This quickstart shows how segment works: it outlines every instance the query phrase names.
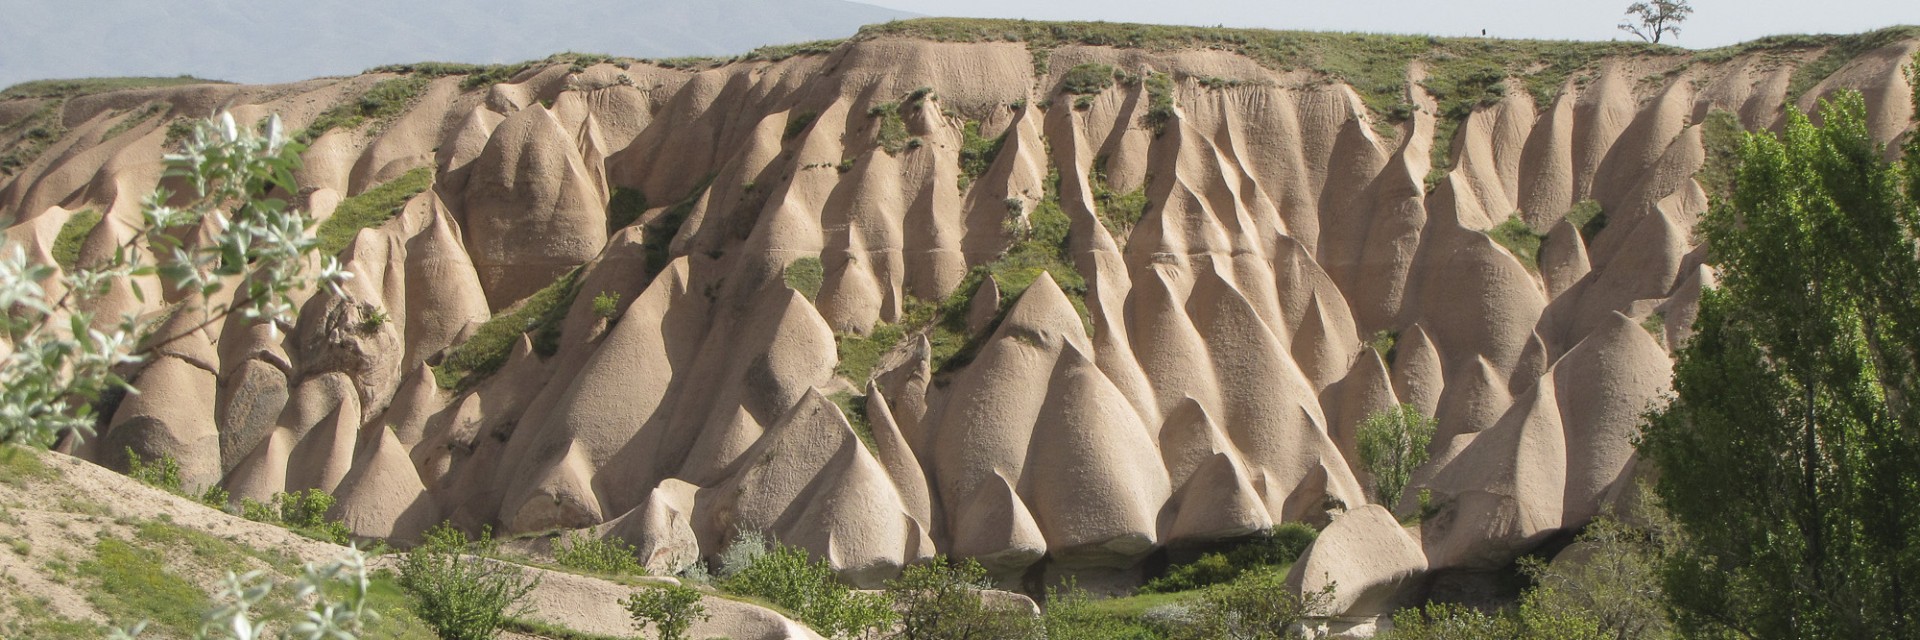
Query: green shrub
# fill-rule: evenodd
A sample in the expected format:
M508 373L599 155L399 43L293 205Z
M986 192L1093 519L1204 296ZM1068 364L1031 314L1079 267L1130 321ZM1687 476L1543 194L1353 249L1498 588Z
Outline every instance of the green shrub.
M899 632L893 637L899 640L1022 640L1049 636L1030 612L1018 607L984 601L979 591L992 588L985 569L975 560L951 560L943 556L937 556L929 562L906 567L900 576L886 583L885 594L899 614Z
M867 395L859 395L843 390L832 394L827 397L839 407L856 435L870 452L878 456L878 448L866 410Z
M1333 586L1316 593L1296 594L1285 585L1285 572L1276 567L1266 567L1247 572L1232 582L1210 586L1203 591L1199 602L1193 606L1191 623L1172 629L1173 637L1183 640L1230 638L1246 640L1274 640L1301 637L1292 627L1315 612L1325 610L1333 599Z
M911 134L904 118L905 110L914 106L913 103L904 104L893 102L886 102L875 105L868 110L868 116L879 120L876 131L876 142L888 155L896 155L906 149Z
M1105 171L1105 157L1096 160L1090 173L1090 179L1098 217L1103 224L1116 239L1124 242L1143 216L1149 204L1146 194L1146 183L1151 181L1150 175L1142 185L1127 193L1120 193L1112 189L1108 183Z
M731 593L765 599L794 613L797 618L825 636L837 638L854 638L891 627L895 618L886 598L879 595L856 592L838 581L835 572L826 560L812 561L804 549L776 543L772 547L722 582L722 587Z
M1097 63L1084 63L1070 68L1062 77L1060 86L1062 91L1069 94L1082 95L1097 94L1114 85L1115 69L1109 65Z
M538 584L538 578L528 576L525 569L516 565L483 557L496 552L497 544L485 528L478 540L470 542L464 533L444 523L427 532L422 544L406 554L400 562L399 583L412 601L414 612L444 640L490 640L510 617L525 611L527 597Z
M1396 354L1395 350L1397 345L1398 331L1384 329L1377 332L1366 341L1366 345L1370 347L1381 356L1386 363L1391 365Z
M1150 106L1144 117L1147 125L1154 133L1156 137L1164 133L1166 125L1172 121L1174 114L1173 104L1174 85L1170 75L1156 72L1149 75L1145 81Z
M1521 264L1531 271L1538 269L1539 252L1544 236L1537 233L1519 216L1514 216L1487 232L1489 237L1510 251Z
M1428 446L1437 427L1434 419L1422 415L1417 408L1409 404L1401 404L1395 408L1370 414L1359 427L1357 447L1374 500L1391 511L1395 508L1414 471L1429 458Z
M126 116L102 134L101 141L110 140L126 132L167 111L170 107L165 103L150 103L139 110Z
M694 622L710 618L701 602L700 592L692 588L676 584L646 588L632 594L622 602L634 620L636 627L643 631L649 626L655 627L658 640L687 640L687 633Z
M347 544L351 538L351 532L343 523L326 519L326 515L335 503L335 498L327 492L316 488L288 493L275 493L266 504L243 498L240 507L242 517L250 520L283 526L308 537L335 544Z
M963 142L960 152L960 168L959 187L963 193L971 184L990 169L1005 142L1008 132L1003 132L999 137L987 138L980 134L980 122L969 120L962 127Z
M400 213L407 201L430 187L434 179L433 167L418 167L393 180L341 201L333 214L319 225L316 235L320 243L320 251L327 255L338 255L361 229L378 227Z
M648 209L649 203L643 191L623 187L615 187L607 207L607 232L611 235L633 224Z
M621 295L617 292L603 291L596 295L592 303L594 314L598 317L609 320L615 319L619 314Z
M818 257L808 256L794 260L785 267L783 277L787 286L799 292L810 301L815 300L823 284L824 272L822 261Z
M145 484L176 494L183 494L182 480L180 474L181 470L177 460L169 456L163 456L152 462L147 462L129 446L123 450L128 460L129 469L127 475Z
M788 122L782 136L782 140L791 140L796 138L810 127L817 118L819 114L813 111L806 111L794 115Z
M597 538L585 533L569 533L561 536L552 550L556 561L562 566L586 572L611 575L647 575L644 569L638 562L635 548L621 539L615 538Z
M106 618L120 624L129 624L144 620L159 630L177 637L188 637L200 627L201 613L209 608L209 600L205 593L184 578L166 569L162 555L152 550L137 547L124 540L109 537L101 539L93 545L94 557L77 565L78 574L94 584L86 591L88 601Z
M1289 566L1317 538L1317 530L1300 523L1285 523L1272 530L1234 544L1230 550L1205 554L1192 563L1171 567L1164 576L1149 581L1139 588L1139 593L1174 593L1193 590L1232 582L1247 572L1270 567L1279 568Z

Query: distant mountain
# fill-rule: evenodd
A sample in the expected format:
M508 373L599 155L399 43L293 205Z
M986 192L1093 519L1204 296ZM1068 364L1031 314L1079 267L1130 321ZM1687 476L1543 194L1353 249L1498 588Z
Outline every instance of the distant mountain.
M850 36L860 25L908 17L914 14L842 0L488 0L462 1L392 0L201 0L193 2L114 0L68 3L43 0L0 0L0 87L27 80L50 78L185 74L250 83L292 81L316 76L351 74L379 64L428 61L506 63L573 51L644 57L734 54L760 46Z

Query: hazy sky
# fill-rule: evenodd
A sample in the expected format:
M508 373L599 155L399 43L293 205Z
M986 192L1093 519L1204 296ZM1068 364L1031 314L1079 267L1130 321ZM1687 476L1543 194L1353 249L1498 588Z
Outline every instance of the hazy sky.
M1275 0L1256 2L1229 0L886 0L862 0L870 4L931 15L1134 22L1294 29L1413 33L1439 35L1478 35L1483 28L1492 36L1595 40L1634 37L1615 28L1631 0ZM1920 0L1693 0L1695 12L1674 44L1696 48L1713 47L1783 33L1852 33L1898 24L1920 24Z

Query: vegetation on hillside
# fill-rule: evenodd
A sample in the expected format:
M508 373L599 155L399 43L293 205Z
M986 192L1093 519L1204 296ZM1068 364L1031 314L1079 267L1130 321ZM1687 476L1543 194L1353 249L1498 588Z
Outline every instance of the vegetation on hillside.
M580 269L574 269L530 296L499 312L473 332L466 340L453 348L433 370L438 384L443 388L464 391L498 370L505 362L522 335L530 336L534 352L543 357L553 355L558 349L561 326L578 292Z
M68 98L122 90L156 88L200 84L228 84L224 82L183 75L174 77L112 77L38 80L19 83L0 91L0 100L32 98Z
M318 226L316 235L319 241L319 250L325 255L334 255L343 250L361 229L376 228L400 213L407 201L432 186L434 171L432 167L418 167L388 182L341 201L331 216Z

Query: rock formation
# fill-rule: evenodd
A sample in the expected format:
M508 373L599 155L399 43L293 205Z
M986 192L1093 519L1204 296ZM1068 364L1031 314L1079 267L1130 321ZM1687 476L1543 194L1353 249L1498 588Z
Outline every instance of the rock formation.
M1044 65L1019 41L941 42L877 28L828 52L683 69L642 63L533 67L490 87L435 81L399 119L318 137L300 174L318 211L419 166L437 181L384 224L361 230L341 256L359 276L342 296L313 295L292 328L215 321L149 360L85 457L118 466L125 450L178 459L191 484L224 484L236 498L318 487L342 497L337 510L360 536L407 537L440 520L507 533L585 527L633 542L654 570L672 570L719 552L739 529L760 530L833 561L852 582L870 586L937 552L978 558L1004 580L1045 571L1136 571L1157 547L1222 539L1298 521L1327 529L1293 576L1305 588L1338 581L1343 611L1378 612L1426 571L1495 567L1592 518L1635 465L1629 440L1641 412L1666 394L1672 351L1712 277L1688 232L1704 210L1702 119L1727 110L1752 130L1773 127L1790 97L1802 107L1843 88L1867 92L1876 139L1912 135L1900 66L1920 45L1904 40L1850 61L1802 95L1788 95L1788 76L1823 50L1743 51L1705 62L1670 49L1591 59L1561 77L1521 69L1456 123L1424 86L1425 62L1408 65L1401 118L1371 110L1363 88L1249 51L1057 44ZM161 126L103 135L143 104L161 104L168 118L202 116L218 103L248 114L283 113L295 129L384 75L280 85L127 90L68 99L59 105L66 135L0 185L0 220L38 257L74 210L105 211L80 252L84 261L139 221L138 198L160 183ZM1440 420L1431 462L1413 477L1438 511L1406 530L1361 490L1353 432L1366 415L1404 402ZM137 312L165 327L188 326L178 295L103 298L104 310ZM528 332L457 383L448 358L496 331ZM1538 259L1487 234L1512 217L1540 235ZM1064 93L1064 75L1107 64L1117 79L1093 94ZM554 311L524 326L516 312L546 297ZM1598 206L1604 228L1567 217Z

